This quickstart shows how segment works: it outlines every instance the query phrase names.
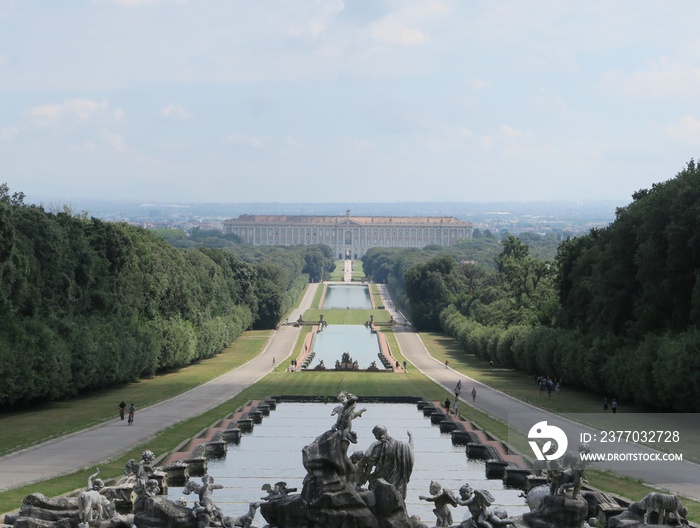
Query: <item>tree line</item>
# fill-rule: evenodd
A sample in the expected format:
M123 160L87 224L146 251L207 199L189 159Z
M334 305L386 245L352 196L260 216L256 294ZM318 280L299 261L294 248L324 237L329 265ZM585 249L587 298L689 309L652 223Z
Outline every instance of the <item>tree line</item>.
M10 194L6 183L0 187L0 379L0 404L6 409L43 400L66 398L87 390L111 386L180 367L217 354L248 328L273 328L296 301L313 273L316 280L323 280L334 266L330 248L319 247L254 249L198 247L179 249L142 228L122 223L111 223L65 211L48 213L41 206L25 204L23 193Z
M531 257L530 242L510 235L498 242L499 252L494 256L483 252L483 240L466 241L446 252L370 250L363 261L364 270L374 279L388 284L399 305L409 313L413 323L419 330L444 332L456 338L465 351L501 366L560 380L565 384L585 387L602 395L667 410L694 412L700 410L700 188L700 167L692 159L676 177L634 194L632 203L616 211L616 218L609 226L560 242L553 259Z

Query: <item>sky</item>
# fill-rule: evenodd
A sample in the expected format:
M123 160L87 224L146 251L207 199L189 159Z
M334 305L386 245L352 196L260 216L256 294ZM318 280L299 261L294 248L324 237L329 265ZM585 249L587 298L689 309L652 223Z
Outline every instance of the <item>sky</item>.
M0 182L31 200L103 199L166 202L487 202L567 200L614 200L625 206L634 192L672 178L699 154L700 136L700 4L695 0L587 0L583 2L557 0L159 0L0 0Z

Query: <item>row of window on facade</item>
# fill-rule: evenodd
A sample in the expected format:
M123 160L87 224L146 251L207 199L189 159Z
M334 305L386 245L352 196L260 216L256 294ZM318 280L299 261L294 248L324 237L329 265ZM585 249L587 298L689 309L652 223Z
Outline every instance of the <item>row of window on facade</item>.
M362 236L368 234L382 236L386 234L391 234L395 236L418 236L422 235L425 236L442 231L444 237L448 232L455 233L458 231L464 236L464 231L460 229L440 228L370 228L366 229L362 228L355 228L350 230L354 236ZM303 236L305 228L290 227L286 228L264 227L233 227L232 232L237 235L241 235L247 231L248 233L258 235L265 233L277 235L284 234L295 236L299 235ZM306 228L306 236L336 236L338 230L329 228L319 229ZM340 230L342 234L348 230Z

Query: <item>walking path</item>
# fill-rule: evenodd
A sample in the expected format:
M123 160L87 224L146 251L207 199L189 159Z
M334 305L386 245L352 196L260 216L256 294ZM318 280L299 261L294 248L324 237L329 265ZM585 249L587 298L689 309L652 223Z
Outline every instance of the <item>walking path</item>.
M138 411L134 425L126 428L119 419L0 458L0 491L10 489L73 472L78 468L93 466L146 442L160 431L177 423L200 414L235 396L271 371L273 356L278 364L290 355L301 329L285 325L275 332L259 356L235 370L179 396ZM416 368L449 391L453 389L458 379L462 379L462 391L467 397L459 400L507 423L510 414L512 424L525 434L533 424L531 420L532 413L540 413L543 419L553 415L492 389L449 368L428 353L418 334L407 328L397 328L396 336L403 356ZM687 462L670 464L668 474L645 475L647 481L685 496L700 500L700 466ZM299 306L290 316L290 320L295 320L311 306L318 284L310 284ZM468 401L472 386L477 388L477 402ZM528 414L530 421L520 423L516 416ZM385 306L389 306L386 289L381 288ZM391 315L400 318L399 314L390 308ZM688 484L674 484L681 481Z

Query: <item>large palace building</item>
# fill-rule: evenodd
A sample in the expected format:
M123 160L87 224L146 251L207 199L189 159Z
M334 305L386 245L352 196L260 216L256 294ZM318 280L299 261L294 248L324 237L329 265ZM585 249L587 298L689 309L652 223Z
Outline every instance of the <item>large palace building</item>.
M361 258L371 247L423 247L429 245L452 246L459 240L472 237L472 224L459 220L454 217L391 217L351 216L349 209L344 216L260 215L242 215L224 222L224 234L237 234L244 242L259 245L303 245L324 244L330 246L339 258Z

